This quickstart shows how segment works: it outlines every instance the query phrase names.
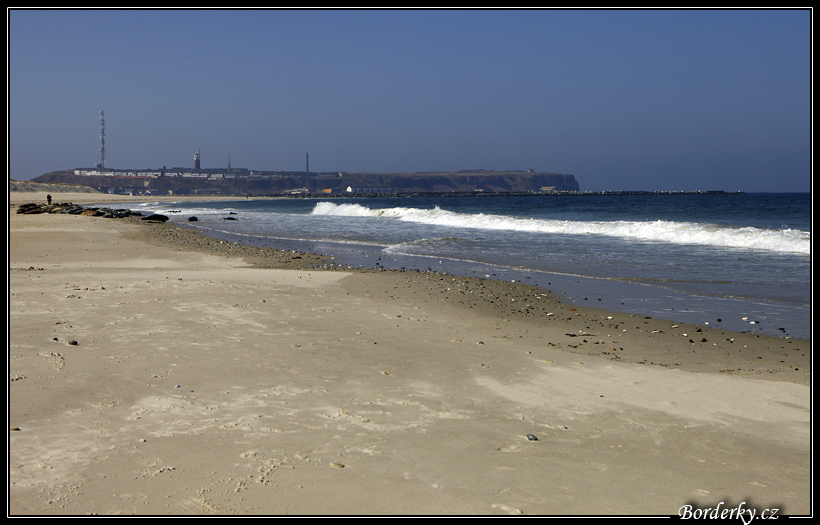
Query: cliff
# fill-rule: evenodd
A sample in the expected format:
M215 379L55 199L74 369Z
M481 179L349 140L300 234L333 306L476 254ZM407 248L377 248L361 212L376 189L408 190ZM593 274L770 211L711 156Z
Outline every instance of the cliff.
M340 177L338 182L327 187L333 189L351 187L372 187L393 188L398 191L415 192L465 192L478 190L492 192L519 192L538 191L546 187L553 187L557 190L570 191L580 190L578 184L573 175L546 173L536 173L517 171L498 172L492 171L471 171L467 172L360 174L351 174ZM321 178L315 182L331 182L333 179Z
M308 176L298 172L281 172L269 177L239 177L234 179L214 180L196 179L184 177L108 177L75 175L72 171L61 171L44 174L34 179L34 182L72 184L92 187L100 191L115 189L123 191L162 193L190 194L205 191L219 192L225 194L273 194L286 192L299 188L307 188L312 194L329 191L334 194L345 193L349 187L356 193L386 193L461 192L483 191L488 192L531 192L549 188L561 191L579 191L579 186L573 175L519 171L490 171L476 170L459 172L413 173L338 173L334 175L312 173Z
M39 192L62 193L70 192L81 193L99 193L94 188L84 185L58 184L45 184L29 181L21 181L10 179L8 190L10 192Z

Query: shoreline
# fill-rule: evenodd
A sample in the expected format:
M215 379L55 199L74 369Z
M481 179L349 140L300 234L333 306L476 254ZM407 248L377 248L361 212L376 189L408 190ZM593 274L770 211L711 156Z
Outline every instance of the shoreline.
M139 231L133 238L164 245L170 248L243 259L252 268L262 268L349 272L351 280L357 275L387 275L382 292L400 298L399 285L411 291L402 298L409 301L418 288L425 290L427 295L466 312L478 312L491 318L499 318L525 332L544 332L544 323L567 322L565 335L572 339L569 352L594 356L610 356L613 360L681 369L687 371L730 374L810 385L811 340L779 337L678 322L630 313L617 312L562 300L560 296L537 285L479 277L455 275L435 270L399 270L380 268L338 266L333 257L308 252L256 247L237 242L219 240L195 229L168 223ZM649 341L662 335L663 349L642 348L638 353L620 352L608 344L629 330L635 330ZM755 356L748 356L738 363L736 354L751 346L757 349Z
M221 241L313 253L333 259L346 268L404 271L433 271L459 277L484 276L489 279L530 284L577 306L595 304L596 309L640 316L649 316L675 323L717 328L727 332L756 334L788 339L792 338L811 341L811 324L808 309L804 312L796 305L785 306L746 298L686 294L661 286L645 284L633 279L614 279L557 273L541 270L501 267L486 263L425 256L401 255L386 253L379 247L349 243L271 238L257 238L221 232L200 230L203 234ZM188 228L185 224L176 223L179 227Z
M495 279L528 283L542 288L577 306L593 305L599 309L613 312L652 317L703 328L716 328L722 331L811 341L810 306L764 302L745 297L719 297L682 292L659 285L650 285L638 279L614 279L556 273L545 270L502 268L480 262L436 259L434 265L429 257L380 253L369 246L291 239L266 239L255 242L253 238L243 237L227 233L202 231L202 234L218 240L313 254L334 259L348 268L410 269L428 271L436 267L438 272L460 276L471 276L485 274ZM113 203L146 202L145 196L122 196L106 194L71 194L78 197L77 203L100 204ZM189 201L218 201L245 200L245 196L226 195L222 196L158 196L152 199L158 202ZM257 196L249 198L266 200L272 197ZM16 191L18 204L24 193ZM182 228L197 228L183 224L176 224ZM40 192L43 201L46 193Z
M221 242L188 228L126 220L61 215L18 216L10 207L10 346L9 350L10 504L11 514L385 514L418 515L524 514L671 515L686 503L709 505L731 500L784 508L783 514L807 514L810 509L810 341L735 333L567 304L534 286L430 272L338 268L330 258ZM16 203L38 200L33 195L15 196Z
M272 248L256 246L210 235L197 229L169 223L155 223L126 234L128 238L162 246L175 250L191 250L199 253L241 259L254 268L330 271L342 271L356 273L391 273L410 286L427 287L429 292L463 308L485 312L526 325L526 330L539 330L541 322L570 317L589 318L602 334L593 335L611 339L619 326L632 326L641 333L674 335L673 345L656 353L631 355L585 346L583 340L573 346L573 352L588 355L613 355L614 359L632 363L649 364L698 372L737 374L746 377L767 378L810 385L811 339L783 337L658 318L640 313L618 311L577 303L539 285L529 284L521 280L511 282L492 278L453 274L430 268L426 270L400 270L382 266L371 267L342 265L334 257L296 248ZM760 355L748 358L735 370L730 355L751 345L757 347ZM579 334L591 334L592 327L576 322L570 331ZM689 358L678 364L676 357L687 354L697 355L697 365ZM146 226L138 217L131 217L124 221ZM464 287L482 291L465 296ZM88 199L88 203L100 203L98 199ZM214 200L204 196L197 200ZM134 201L143 202L141 198L134 197Z

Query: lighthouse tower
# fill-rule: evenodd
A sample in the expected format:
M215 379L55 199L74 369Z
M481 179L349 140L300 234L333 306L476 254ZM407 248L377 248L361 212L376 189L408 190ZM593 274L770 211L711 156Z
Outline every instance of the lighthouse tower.
M200 150L198 149L194 156L194 169L196 170L200 170Z

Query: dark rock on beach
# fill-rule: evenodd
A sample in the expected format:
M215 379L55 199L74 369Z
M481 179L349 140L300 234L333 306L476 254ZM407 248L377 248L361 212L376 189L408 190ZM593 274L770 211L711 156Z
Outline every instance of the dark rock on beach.
M153 221L164 222L169 220L169 217L161 214L152 214L142 218L142 220L147 221Z
M108 218L122 218L132 216L141 216L141 213L125 209L113 209L105 207L86 207L67 202L69 203L54 203L50 204L28 203L19 205L16 213L21 214L40 214L44 213L57 214L68 214L103 217Z

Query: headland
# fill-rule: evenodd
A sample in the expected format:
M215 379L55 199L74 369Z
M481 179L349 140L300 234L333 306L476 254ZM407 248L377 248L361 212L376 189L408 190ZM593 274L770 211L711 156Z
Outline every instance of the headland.
M484 170L468 170L456 172L388 173L262 171L244 169L212 170L196 170L188 168L168 168L145 170L121 170L90 168L58 171L39 176L33 180L40 183L61 183L93 187L101 191L121 194L138 193L189 195L204 194L263 195L286 194L322 194L327 195L468 192L525 192L576 191L580 188L573 175L536 172L532 170L490 171Z

